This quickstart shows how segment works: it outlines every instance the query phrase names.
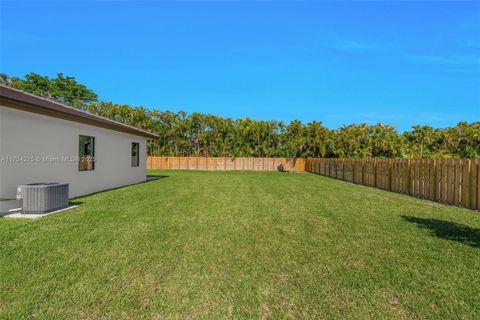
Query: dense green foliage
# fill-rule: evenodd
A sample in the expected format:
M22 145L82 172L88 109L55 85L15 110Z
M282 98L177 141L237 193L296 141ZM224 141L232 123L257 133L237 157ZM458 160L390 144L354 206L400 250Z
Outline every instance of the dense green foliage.
M288 174L277 172L216 172L170 171L154 173L168 177L158 180L79 198L73 201L81 204L79 208L33 221L0 219L0 319L398 319L480 319L480 215L473 211L434 203L402 195L364 187L310 174Z
M330 130L317 121L306 124L296 120L286 124L280 121L261 121L249 119L231 119L207 114L163 111L97 101L97 95L83 85L77 83L73 77L64 77L61 73L54 79L31 73L26 75L25 79L13 78L3 75L0 79L1 83L35 94L48 97L98 115L151 131L159 134L161 138L149 144L149 154L172 156L227 156L236 157L245 156L268 157L384 157L397 158L460 157L465 158L480 157L480 121L472 123L461 122L455 127L438 129L427 126L414 126L412 130L399 134L393 126L381 124L374 125L360 124L348 125L336 130Z
M65 104L79 108L83 108L89 104L97 101L97 95L85 86L77 82L74 77L65 77L62 73L58 73L56 77L52 79L46 76L39 75L34 73L30 73L25 76L25 79L11 78L3 74L0 77L0 84L8 85L23 91L58 101Z

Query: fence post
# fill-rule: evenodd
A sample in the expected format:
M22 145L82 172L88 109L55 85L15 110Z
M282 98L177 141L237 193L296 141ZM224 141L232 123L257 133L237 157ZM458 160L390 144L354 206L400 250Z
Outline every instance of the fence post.
M365 159L361 159L361 184L364 185L365 185Z
M461 167L462 163L461 160L457 159L455 161L455 182L454 189L455 191L454 196L456 206L461 204L460 183L461 174L462 170Z
M411 195L411 185L412 187L411 178L411 163L410 159L408 159L407 166L407 171L408 169L407 176L407 194Z
M387 190L391 191L392 189L392 163L390 159L388 161L388 173L389 181L388 187L389 189Z
M430 181L431 181L430 188L430 198L431 200L435 200L436 199L437 183L436 176L437 178L436 170L436 161L437 160L433 159L431 164L431 168Z
M358 183L355 180L355 165L356 159L353 159L352 162L352 182L354 183Z
M338 159L335 159L335 179L338 179Z
M470 171L470 180L469 184L470 184L469 204L469 208L474 209L480 209L478 208L477 207L476 199L477 181L477 162L476 158L471 160Z
M471 160L469 159L464 159L462 179L462 205L467 208L469 207L470 201L469 197L470 195L470 186L471 166Z
M472 191L471 198L472 208L479 210L480 208L480 163L479 159L475 159L473 160L472 161L472 168L471 172L472 172L471 186Z

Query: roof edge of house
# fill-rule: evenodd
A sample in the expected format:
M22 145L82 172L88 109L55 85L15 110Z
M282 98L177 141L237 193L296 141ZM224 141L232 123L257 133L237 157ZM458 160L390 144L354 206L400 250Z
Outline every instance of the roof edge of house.
M158 139L159 135L100 116L89 113L57 102L12 88L0 85L0 104L3 106L22 110L34 113L41 114L62 119L99 127L139 136L145 137L151 139Z

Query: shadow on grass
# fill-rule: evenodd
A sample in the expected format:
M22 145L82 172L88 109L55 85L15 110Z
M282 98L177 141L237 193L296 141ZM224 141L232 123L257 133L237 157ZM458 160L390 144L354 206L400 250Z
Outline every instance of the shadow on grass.
M69 206L80 206L84 204L84 202L82 201L77 200L79 199L74 199L69 201Z
M146 182L150 182L149 181L161 179L169 177L170 176L158 175L147 175L147 177Z
M470 227L465 225L452 222L435 219L427 218L422 218L411 216L400 216L408 222L415 223L418 227L429 230L432 235L445 239L462 243L473 247L480 248L480 229Z
M83 203L80 199L94 195L96 195L108 192L125 188L137 185L148 183L152 181L158 180L161 179L167 178L170 176L156 175L146 175L146 180L138 183L130 184L112 188L99 191L73 198L69 201L70 204L75 205L83 204Z

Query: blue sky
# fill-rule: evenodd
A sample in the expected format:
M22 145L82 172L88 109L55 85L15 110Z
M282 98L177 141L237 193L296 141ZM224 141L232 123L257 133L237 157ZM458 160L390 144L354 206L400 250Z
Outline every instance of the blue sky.
M480 2L373 2L142 2L0 2L0 8L0 71L13 76L22 76L30 71L54 77L57 71L73 76L99 94L101 100L173 111L201 112L237 118L320 121L332 129L351 123L389 123L404 131L414 124L427 124L438 127L455 125L459 121L480 121Z

